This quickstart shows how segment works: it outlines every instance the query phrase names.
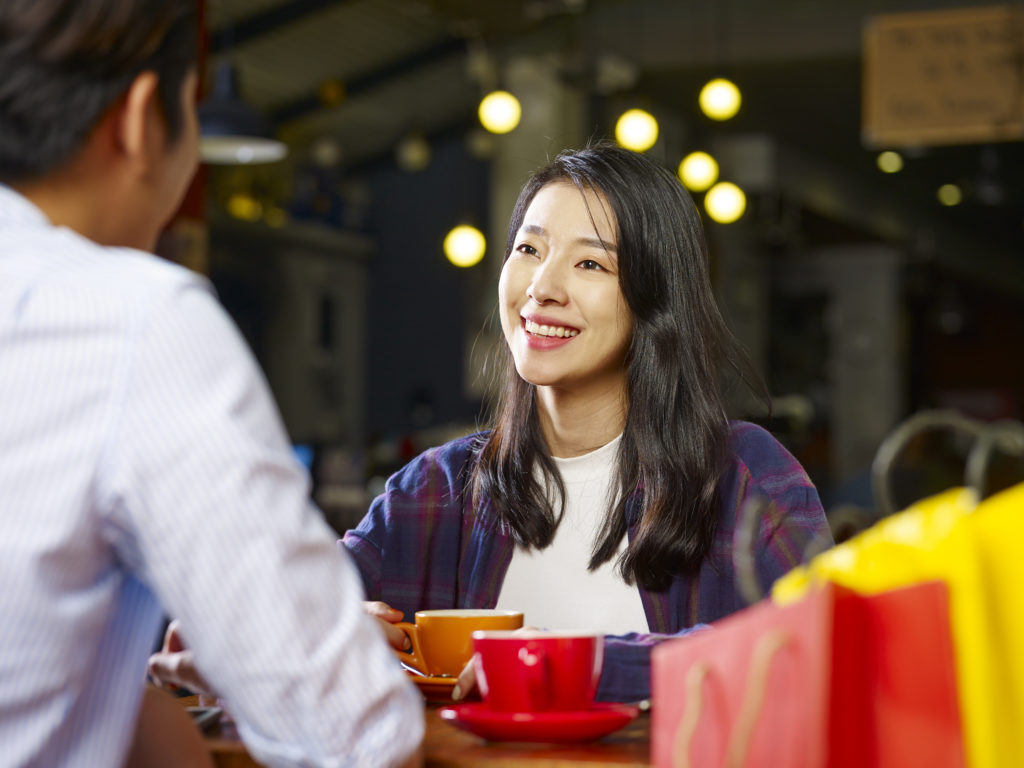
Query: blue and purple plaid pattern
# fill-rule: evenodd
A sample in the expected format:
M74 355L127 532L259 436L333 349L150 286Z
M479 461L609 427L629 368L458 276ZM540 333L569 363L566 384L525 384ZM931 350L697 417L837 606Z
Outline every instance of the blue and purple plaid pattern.
M375 499L360 526L347 532L342 541L359 566L368 599L383 601L411 616L417 610L464 607L471 608L494 607L515 546L510 534L502 530L486 499L470 504L464 482L485 433L464 437L424 452L389 479L384 493ZM732 422L732 464L721 486L722 511L712 552L696 575L677 575L667 592L650 592L638 587L648 621L648 632L608 637L599 698L606 700L638 700L649 696L649 655L653 645L744 608L745 604L738 591L732 557L738 512L749 497L759 494L769 501L761 521L755 551L756 571L764 589L800 562L803 553L816 537L831 537L816 489L796 459L764 429L750 423ZM627 503L627 519L635 519L641 493L636 491Z

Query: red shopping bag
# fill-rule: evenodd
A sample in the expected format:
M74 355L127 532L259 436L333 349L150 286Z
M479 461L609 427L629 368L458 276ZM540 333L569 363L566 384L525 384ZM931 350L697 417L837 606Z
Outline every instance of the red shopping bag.
M714 625L714 630L661 644L652 654L652 761L657 768L708 768L752 766L778 768L842 768L927 766L931 768L962 768L965 764L945 583L929 582L866 597L829 583L813 591L798 603L782 607L765 600Z

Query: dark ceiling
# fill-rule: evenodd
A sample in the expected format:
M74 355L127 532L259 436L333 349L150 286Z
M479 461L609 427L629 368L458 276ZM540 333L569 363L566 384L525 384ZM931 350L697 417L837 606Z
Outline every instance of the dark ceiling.
M762 134L814 163L830 164L872 199L907 203L963 233L964 242L990 243L1005 256L1024 262L1024 142L932 147L909 152L904 173L886 177L874 167L876 151L861 144L862 28L874 14L990 4L986 2L889 0L717 0L479 0L206 0L210 68L229 57L239 65L246 98L269 115L297 158L307 157L327 138L336 147L340 171L353 173L392 158L396 144L412 129L428 136L474 129L476 105L484 88L500 76L502 63L515 56L544 56L565 80L589 93L594 130L609 130L610 117L620 105L641 104L681 127L660 151L666 161L676 162L683 153L731 134ZM744 91L741 113L729 123L712 125L696 108L696 93L710 74L730 75ZM963 185L965 202L954 209L938 209L934 190L948 181Z

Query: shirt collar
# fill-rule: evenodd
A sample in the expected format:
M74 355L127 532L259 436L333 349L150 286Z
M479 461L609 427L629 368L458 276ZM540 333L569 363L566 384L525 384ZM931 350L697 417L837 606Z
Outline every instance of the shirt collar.
M32 202L8 186L0 184L0 223L7 224L13 223L41 225L50 225L49 221L45 214Z

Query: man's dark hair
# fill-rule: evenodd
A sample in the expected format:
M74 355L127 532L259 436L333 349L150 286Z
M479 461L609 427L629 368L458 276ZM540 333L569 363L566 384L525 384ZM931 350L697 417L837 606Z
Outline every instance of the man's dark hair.
M197 0L3 0L0 4L0 182L9 183L38 179L62 167L74 157L102 116L125 93L134 79L146 70L157 73L159 102L173 142L182 131L181 87L185 77L195 65L197 52Z

